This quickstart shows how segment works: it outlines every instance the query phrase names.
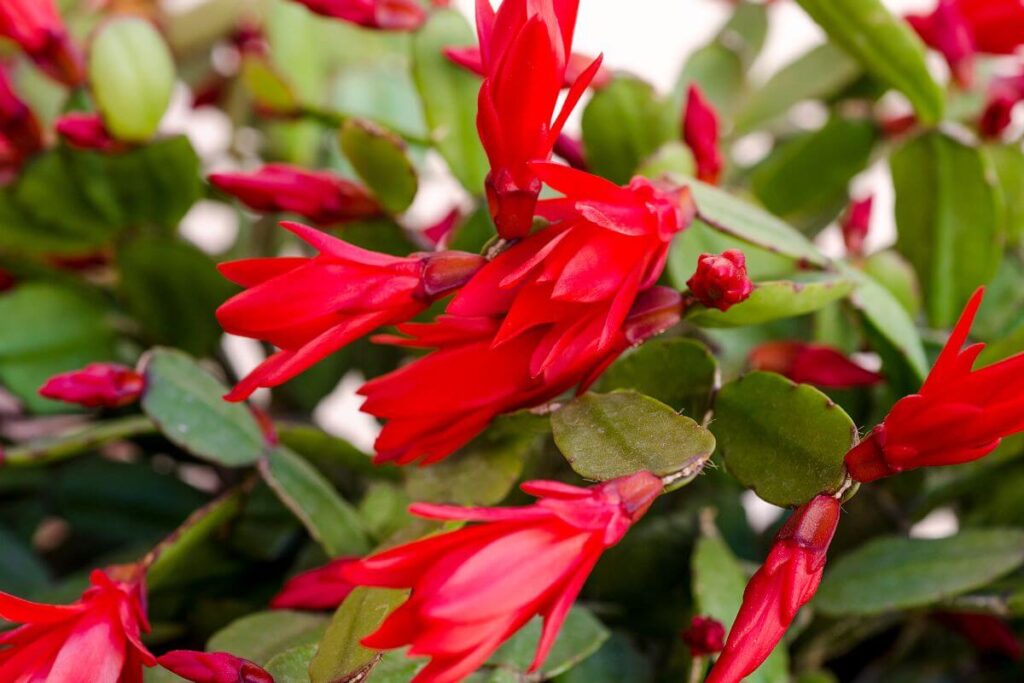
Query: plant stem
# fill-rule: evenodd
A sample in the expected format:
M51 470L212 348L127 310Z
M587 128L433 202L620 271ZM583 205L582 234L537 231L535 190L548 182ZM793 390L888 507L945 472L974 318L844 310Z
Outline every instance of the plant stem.
M82 454L108 443L157 432L157 425L147 416L133 415L87 426L79 430L53 438L35 440L9 449L0 456L0 468L23 467L31 467L59 462Z

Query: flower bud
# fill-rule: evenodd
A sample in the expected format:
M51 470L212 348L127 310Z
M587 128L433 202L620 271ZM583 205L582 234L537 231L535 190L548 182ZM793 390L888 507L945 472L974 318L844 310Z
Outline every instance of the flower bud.
M853 256L863 256L865 243L869 233L873 202L873 196L869 195L863 199L852 201L844 213L840 221L844 241L848 253Z
M0 36L6 37L17 43L40 68L54 78L70 86L77 86L84 80L84 72L81 56L69 37L53 0L4 0L0 5Z
M412 31L418 29L426 21L426 12L418 0L296 0L317 14L345 21L368 28L393 31Z
M697 615L692 618L690 627L683 632L682 639L689 648L691 657L701 657L720 652L724 647L726 631L722 623L711 617Z
M169 652L157 659L159 665L178 676L194 683L274 683L273 676L254 663L227 653L218 652L212 653L178 650Z
M999 139L1012 122L1012 112L1019 100L1016 96L1007 92L995 92L989 98L983 111L978 120L978 130L980 135L987 139Z
M122 365L110 363L95 363L78 370L54 376L47 381L39 391L40 395L46 398L80 405L89 408L114 408L126 406L138 400L145 387L145 378L130 368Z
M963 14L956 0L940 0L935 9L930 15L910 15L905 18L925 43L943 55L956 82L963 87L969 87L973 81L975 43L971 28Z
M683 137L693 154L696 165L698 179L709 184L718 185L724 164L719 145L719 126L718 115L704 97L700 89L695 85L690 85L683 125Z
M56 123L56 131L69 145L84 149L90 149L108 153L115 152L125 149L126 145L116 140L111 136L99 114L81 113L70 113L61 117Z
M42 149L43 145L42 131L38 120L28 105L17 96L13 89L5 71L0 68L0 134L10 146L15 156L20 159L30 156Z
M700 256L695 274L688 280L687 284L691 292L698 302L707 307L727 311L730 307L747 299L753 290L753 285L747 274L744 254L740 250L727 250L720 255L704 254Z
M432 254L424 258L419 296L431 301L439 299L452 293L461 287L487 263L486 259L479 255L456 251L445 251Z
M581 141L562 132L557 138L554 147L554 153L565 161L570 167L584 171L588 170L584 148Z
M883 381L882 376L860 366L835 349L827 346L794 341L780 341L761 344L752 350L749 356L749 363L752 369L778 373L795 382L836 389L871 386Z

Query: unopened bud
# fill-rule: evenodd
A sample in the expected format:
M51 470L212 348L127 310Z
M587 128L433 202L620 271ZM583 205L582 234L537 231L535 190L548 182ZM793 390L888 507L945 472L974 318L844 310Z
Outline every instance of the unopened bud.
M431 301L447 296L467 283L487 262L485 258L479 255L456 251L446 251L432 254L424 258L419 296Z
M114 408L128 405L138 400L145 387L145 378L129 367L112 363L95 363L78 370L58 375L49 379L39 391L40 395L46 398L77 404L89 408Z
M692 619L690 627L683 632L682 639L689 648L692 657L701 657L720 652L724 647L726 632L722 623L709 616L696 615Z
M864 246L869 233L873 202L873 196L870 195L861 200L852 201L840 221L843 236L846 247L848 253L855 256L862 256L864 252Z
M753 291L753 284L750 280L747 273L744 254L738 250L727 250L720 255L704 254L700 256L695 274L688 280L687 284L692 294L700 303L709 308L715 308L724 312L736 304L746 300Z

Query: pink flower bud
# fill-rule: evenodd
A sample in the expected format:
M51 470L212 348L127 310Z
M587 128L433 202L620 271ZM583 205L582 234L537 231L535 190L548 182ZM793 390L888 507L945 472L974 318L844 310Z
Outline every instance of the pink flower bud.
M112 363L95 363L78 370L58 375L49 379L39 391L40 395L46 398L76 404L90 408L114 408L126 406L138 400L145 387L145 378L129 367Z
M275 683L272 675L254 663L227 653L212 653L178 650L169 652L157 659L159 665L178 676L194 683Z
M693 616L690 627L683 632L682 639L689 648L692 657L701 657L720 652L724 647L726 631L722 623L709 616Z
M410 31L418 29L426 19L425 8L416 0L295 0L314 12L323 16L334 18L368 28L393 31Z
M59 135L72 145L79 148L96 150L109 153L123 150L127 148L125 144L113 138L108 131L99 113L71 113L63 116L56 122L56 129Z
M695 274L688 280L687 284L691 292L698 302L709 308L715 308L726 312L730 307L747 299L753 290L753 285L747 274L744 255L740 250L726 250L720 255L704 254L700 256Z
M864 246L869 233L873 202L873 196L869 195L863 199L852 201L841 218L840 223L845 244L848 254L861 257L864 253Z
M750 352L749 363L753 369L779 373L795 382L815 385L828 388L846 388L872 386L881 382L884 378L879 374L866 369L855 363L837 350L827 346L794 341L781 341L761 344Z
M719 122L717 113L704 97L702 91L695 85L691 85L689 89L683 124L683 137L693 154L696 164L697 179L717 186L725 163L719 147Z

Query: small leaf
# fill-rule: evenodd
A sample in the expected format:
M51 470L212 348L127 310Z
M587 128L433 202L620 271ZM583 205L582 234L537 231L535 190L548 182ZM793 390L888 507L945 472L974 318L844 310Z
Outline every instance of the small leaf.
M695 174L695 162L692 151L682 142L673 140L666 143L641 163L635 174L654 179L665 177L676 179L690 177Z
M712 430L719 441L729 472L765 501L783 507L803 505L819 493L838 491L845 479L844 455L856 442L857 429L847 414L820 391L808 385L798 385L775 373L754 372L726 385L716 397Z
M294 647L278 653L268 660L264 668L273 676L275 683L310 683L310 678L308 670L312 659L317 652L317 643L313 642Z
M955 536L942 539L915 539L896 537L877 539L841 558L829 568L813 603L818 610L832 616L871 615L926 606L983 587L1020 567L1024 562L1024 531L1013 529L966 530Z
M539 672L544 679L552 678L566 671L596 652L610 635L602 623L587 609L577 606L570 610L554 644ZM542 619L536 617L518 631L497 650L488 661L486 665L511 669L525 676L534 658L542 627Z
M30 548L6 528L0 526L0 547L4 548L0 556L0 591L22 596L30 595L47 588L50 582L50 573L45 563L34 554Z
M622 391L609 394L586 394L567 404L552 415L552 425L555 443L573 469L586 480L604 481L646 470L662 477L677 475L681 479L693 478L700 471L715 449L715 437L694 420L680 415L664 404L633 391Z
M359 176L367 185L385 210L395 214L404 212L412 203L418 189L418 181L413 165L406 154L404 142L392 133L368 121L350 118L343 126L339 134L340 146Z
M691 322L706 327L737 327L761 324L776 320L801 316L818 310L850 294L856 288L856 282L849 278L829 275L822 275L795 281L782 281L758 283L748 299L733 306L726 312L695 305L688 309L686 316Z
M191 358L182 352L168 349L157 349L149 353L144 363L146 380L146 388L142 400L142 408L157 424L169 440L196 456L231 468L255 464L264 454L265 444L262 432L246 405L226 402L222 398L227 388L206 372Z
M274 610L254 613L236 620L213 635L207 643L207 652L226 652L263 666L277 655L297 647L316 643L325 629L328 619L321 615L284 610Z
M327 480L311 465L293 452L283 447L278 447L269 453L266 459L260 462L260 470L266 482L275 492L281 500L303 523L311 535L331 557L364 555L369 549L368 538L357 511L339 495Z
M685 111L688 90L690 85L697 85L719 115L728 117L736 108L747 85L746 72L744 66L744 60L739 53L716 41L693 52L686 61L674 87L672 105L669 109L674 115L678 114L677 122L681 122Z
M990 145L986 151L991 160L1000 185L1005 206L1005 220L1007 239L1010 244L1019 244L1024 237L1024 204L1018 199L1024 195L1024 153L1017 144Z
M428 133L420 98L405 59L380 59L368 62L359 61L345 66L334 80L332 98L334 107L346 117L356 117L371 120L404 135L425 137ZM364 36L365 32L359 31L360 36Z
M822 27L832 40L843 48L869 72L883 83L899 90L909 99L922 123L930 126L942 119L945 99L943 91L931 76L926 63L924 45L906 22L892 14L880 0L797 0L798 4Z
M291 85L274 67L265 57L247 55L242 60L240 73L242 82L258 107L266 111L287 114L291 113L300 107L299 99Z
M921 292L916 273L910 263L894 250L883 250L872 254L864 260L862 266L865 273L887 289L911 317L916 317L921 309Z

